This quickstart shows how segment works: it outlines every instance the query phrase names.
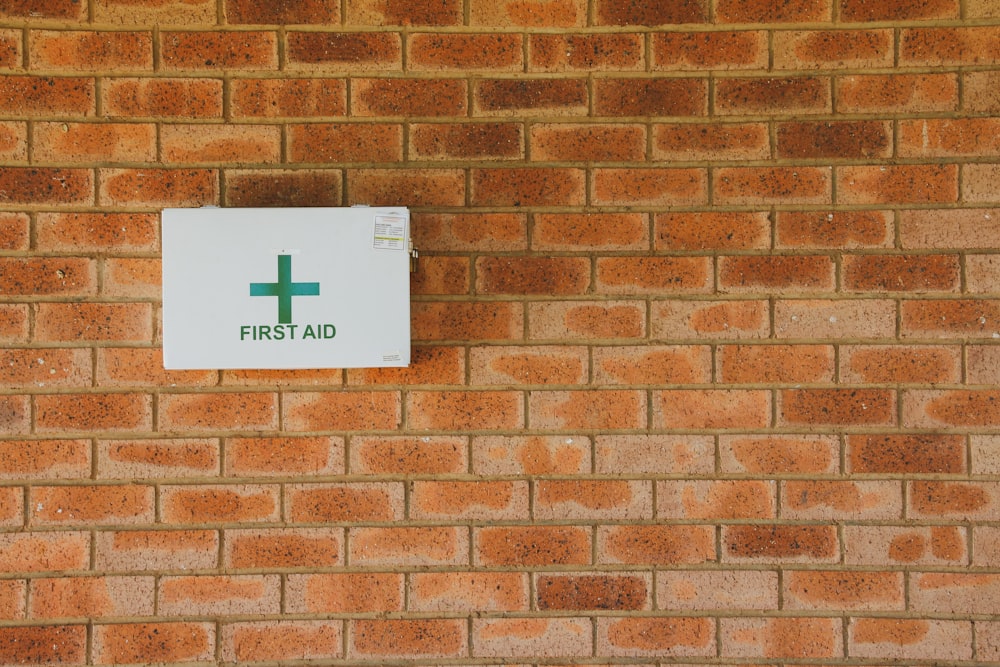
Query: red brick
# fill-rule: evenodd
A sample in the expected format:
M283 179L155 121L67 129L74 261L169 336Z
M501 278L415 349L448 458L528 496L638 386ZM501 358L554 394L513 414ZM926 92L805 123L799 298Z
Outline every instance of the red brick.
M413 169L405 170L383 169L357 169L347 171L347 190L346 203L379 206L396 206L405 204L409 206L462 206L465 202L465 174L459 169Z
M4 572L48 572L78 570L86 570L90 565L90 544L91 538L89 532L61 532L30 533L26 532L8 533L0 533L0 565Z
M851 248L888 247L892 241L892 221L889 213L876 211L800 212L777 212L775 228L776 245L780 247L803 248Z
M465 116L467 111L467 90L465 81L454 79L413 79L351 79L351 111L354 116L366 117L377 116L434 117Z
M554 384L584 384L587 379L588 360L585 348L542 346L491 346L474 348L470 352L470 375L472 384L535 384L539 385Z
M260 437L256 438L232 438L225 441L226 460L225 473L232 476L262 476L297 474L320 474L329 475L344 473L344 444L341 439L328 437L295 437L269 438Z
M624 384L628 385L643 384L705 383L711 381L711 353L707 346L643 346L621 347L617 346L593 348L594 380L595 384Z
M669 32L657 33L652 36L652 66L653 70L684 71L705 69L716 70L763 69L767 67L767 33L763 31L719 31L715 32ZM609 5L611 0L605 0Z
M830 291L835 287L835 265L831 258L824 256L786 256L770 255L768 256L747 256L723 257L719 259L719 291L737 291L760 292L767 290L779 289L785 292L816 290Z
M823 204L832 202L832 180L831 169L823 167L732 167L716 169L714 184L714 198L717 203L740 205L802 204Z
M776 514L776 483L759 480L704 480L696 481L670 480L656 483L657 517L678 517L694 519L773 519Z
M838 202L844 204L917 203L943 203L956 201L958 197L958 171L956 165L908 165L904 166L858 167L844 167L837 170Z
M347 375L347 385L396 384L412 385L421 384L453 384L460 385L464 383L465 373L463 351L457 348L447 347L418 346L411 349L410 367L404 368L349 369Z
M841 380L848 382L877 383L917 383L960 382L961 373L960 350L947 347L927 346L841 346Z
M77 77L52 77L9 75L0 77L0 111L10 115L39 117L53 115L78 117L95 115L95 82L93 78Z
M218 566L219 538L217 531L199 530L167 530L141 531L102 531L97 533L95 539L95 568L102 570L119 571L142 571L211 568Z
M85 18L87 7L76 0L12 0L0 8L0 17L9 18L52 19L64 19L77 20Z
M596 204L616 206L678 206L701 205L708 202L708 178L706 170L697 168L663 169L628 169L601 168L593 170L591 200Z
M203 169L170 169L151 168L147 169L99 169L100 185L98 195L100 202L105 205L118 206L183 207L218 204L219 176L215 170Z
M154 488L150 486L132 485L102 486L33 487L31 491L31 507L30 522L34 525L60 525L152 523L155 513Z
M154 214L124 213L39 213L36 222L36 245L39 250L48 250L81 252L94 251L100 252L113 250L117 252L144 251L155 251L159 246L158 216Z
M936 19L954 19L959 17L959 3L955 0L935 0L915 3L908 0L894 0L876 5L872 5L861 0L839 0L839 15L841 20L850 22L871 21L917 20Z
M472 170L471 193L471 203L476 206L562 206L583 205L586 194L583 170L566 168L485 168Z
M789 571L784 580L784 591L785 609L853 609L871 611L883 611L900 610L905 606L903 573L896 572L855 571Z
M881 618L857 618L852 620L849 629L849 651L852 656L888 659L943 660L967 660L972 658L972 629L969 621Z
M94 22L127 25L196 25L200 24L215 25L217 18L217 4L211 0L165 0L152 3L137 4L134 0L92 0Z
M896 327L896 305L894 301L881 299L851 300L790 300L780 300L775 304L774 325L776 338L813 338L828 339L851 338L894 338Z
M387 162L402 161L402 126L385 124L356 124L319 124L291 125L288 130L289 159L298 162L324 163L357 162Z
M0 386L7 388L78 386L89 386L91 382L91 364L89 351L84 349L50 349L0 349Z
M0 490L0 526L9 526L19 528L23 527L25 514L24 492L21 488L11 487L2 487Z
M719 80L716 85L715 100L715 111L722 115L762 114L804 114L828 112L832 110L831 86L830 79L823 77L802 76L778 78L736 78Z
M470 250L489 251L522 250L527 248L527 215L520 213L471 213L437 214L411 213L411 235L417 248L423 251L453 251Z
M707 292L711 290L713 282L710 263L707 258L684 257L610 257L598 259L596 268L597 288L598 293L621 294L635 294L673 292Z
M617 563L635 565L666 565L695 564L716 560L714 529L708 526L661 525L628 525L600 528L598 535L598 557L602 563Z
M482 294L515 294L519 295L538 294L552 295L585 294L590 286L590 261L584 258L562 257L504 257L481 257L476 260L476 292Z
M843 655L842 625L840 619L822 618L777 617L773 618L724 618L721 622L721 655L728 657L753 658L836 658Z
M968 564L968 555L966 547L968 540L965 530L954 526L914 527L894 526L846 526L844 532L845 563L871 565L900 564L963 565Z
M769 222L765 214L734 212L710 213L679 213L663 213L655 215L655 245L657 250L709 250L765 248L769 243Z
M853 521L899 519L902 515L902 489L897 481L794 481L790 480L783 483L782 492L782 516L787 519L816 520L834 521L848 516Z
M727 526L723 528L722 541L723 554L727 561L738 562L776 562L780 563L795 562L835 562L839 556L839 545L835 526L778 524L776 525L751 525Z
M80 163L91 162L136 162L153 161L156 156L156 127L151 124L128 124L106 123L97 124L75 123L36 123L32 154L34 159L39 161Z
M314 485L299 485L286 487L286 513L291 521L298 523L365 522L384 522L401 520L403 513L403 489L400 484L380 483L364 483L360 484Z
M588 107L588 92L586 79L523 79L486 79L476 82L473 89L474 111L477 115L584 115Z
M29 337L29 308L27 304L0 304L0 341L7 343L25 343Z
M40 619L83 617L97 618L119 616L149 616L153 614L154 577L106 577L78 577L35 579L31 581L31 604L29 610L29 617Z
M770 309L766 301L661 301L654 304L651 315L654 338L665 338L673 340L690 338L704 339L759 338L767 336L770 329L769 319Z
M70 205L92 205L94 200L94 179L92 171L88 169L76 169L33 167L0 167L0 201L5 205L26 205L30 206L43 205L53 206Z
M644 214L630 213L601 213L587 214L536 214L532 234L532 247L541 250L640 250L649 248L649 236L648 223Z
M12 29L0 30L0 68L7 69L17 69L21 67L23 62L23 33Z
M558 124L536 124L530 129L531 160L536 161L576 161L599 162L642 161L646 155L646 129L636 125L580 125Z
M481 436L472 438L472 467L475 473L480 475L539 474L578 474L590 472L591 468L590 441L586 438L559 436Z
M0 479L8 480L85 478L89 476L91 468L90 444L84 440L0 440Z
M161 396L159 404L159 428L170 431L205 431L259 429L276 429L278 424L276 395L270 393L210 393L206 394L174 394Z
M549 658L557 656L573 657L590 655L592 648L592 627L589 619L573 618L513 618L509 619L478 619L473 621L474 655L499 658L512 657L532 658L536 657Z
M552 72L641 70L645 61L643 38L641 34L533 34L529 36L529 69Z
M513 526L509 527L483 527L475 530L476 550L476 563L483 565L511 565L521 567L563 565L588 565L591 559L591 534L588 528L569 526Z
M422 255L419 261L418 269L411 277L411 283L410 287L412 295L465 295L470 293L471 285L471 268L468 258L462 257L446 257Z
M762 123L720 124L683 123L679 124L659 124L654 126L653 143L653 157L662 160L748 160L769 158L771 153L767 126ZM733 213L711 214L688 214L699 215L706 218L735 217Z
M0 396L0 427L4 428L9 435L27 435L31 429L31 402L29 396Z
M596 7L596 25L635 25L652 26L672 24L705 23L708 19L709 8L704 0L682 0L678 2L652 5L632 2L620 3L613 0L598 0Z
M411 310L412 338L417 341L480 340L509 340L523 338L523 309L507 302L415 302Z
M901 30L899 52L900 63L906 65L959 65L994 64L1000 61L999 33L996 26L969 26L967 27L912 28Z
M26 213L0 213L0 250L11 251L20 251L27 250L30 244L30 219Z
M775 33L775 44L774 67L779 70L832 68L845 69L868 69L892 67L894 53L893 32L887 29L879 30L834 30L780 31Z
M153 47L151 34L147 32L113 31L61 31L33 30L29 33L28 68L41 70L48 69L97 71L120 70L153 70Z
M823 121L821 122L787 122L778 124L776 135L776 152L778 157L812 159L820 158L837 159L857 159L886 158L892 154L892 126L889 122L869 121Z
M771 397L769 391L755 390L692 389L688 390L670 390L653 392L653 425L657 428L680 429L709 429L766 428L771 422Z
M28 144L27 123L21 122L0 122L0 158L14 162L27 162L28 154ZM4 248L12 242L6 238L11 232L4 228L0 225L0 248ZM4 217L12 216L15 214L7 213Z
M253 569L260 568L298 568L307 565L311 567L331 567L341 565L343 530L338 528L290 529L267 528L263 529L241 529L226 531L225 538L224 565L228 567Z
M516 428L523 425L525 416L521 393L513 391L420 391L407 394L408 427L414 429L443 429L452 430L485 429L491 430Z
M901 306L902 322L902 333L904 337L965 338L972 337L992 337L997 331L996 323L1000 318L1000 304L987 300L962 299L964 300L916 300L904 301Z
M544 0L470 0L470 25L494 28L501 27L581 27L587 23L587 4L585 0L559 0L555 2Z
M528 609L528 576L522 573L506 572L447 572L415 574L411 575L409 593L410 601L409 606L413 611L456 612L487 611L524 611Z
M343 174L340 170L269 170L260 171L248 170L227 170L225 174L225 205L235 207L289 207L338 206L342 205Z
M305 0L297 2L269 2L262 0L226 0L224 7L227 22L231 24L276 24L280 25L297 24L318 24L327 25L340 23L340 0Z
M88 259L63 257L59 258L27 258L5 257L0 259L0 293L16 296L39 295L90 295L96 292L96 275L93 261Z
M524 143L521 126L513 123L469 123L454 125L432 124L415 124L410 127L409 153L413 159L441 160L478 158L483 159L512 159L521 157L524 152Z
M222 626L220 638L222 660L237 663L277 660L335 659L342 655L342 623L338 621L264 621L227 624Z
M291 613L363 613L400 611L403 607L404 593L403 574L366 573L332 573L301 575L289 575L286 594L287 598L286 607Z
M103 115L113 118L156 117L169 117L186 119L199 118L221 118L223 107L223 82L217 79L127 78L111 78L103 81L101 92L101 106Z
M618 656L711 656L716 653L716 636L715 627L711 619L703 617L671 617L640 617L619 619L609 618L598 620L598 651L602 654Z
M985 118L967 119L909 121L901 122L899 129L898 153L904 157L939 157L996 155L1000 150L1000 142L996 138L998 125L995 119Z
M950 111L958 109L958 78L952 74L894 74L890 75L855 75L838 77L835 82L837 112L845 113L905 112L919 109L923 111Z
M0 629L0 662L7 664L83 664L87 661L87 629L85 625L55 625L43 626L7 627Z
M658 576L657 593L658 608L669 610L730 610L734 609L773 610L778 608L778 576L776 572L762 571L665 571Z
M5 580L0 585L0 618L7 620L19 620L24 617L26 604L25 601L27 593L27 582L12 580Z
M435 71L456 69L467 70L494 70L521 71L523 67L523 39L521 35L506 33L476 34L443 34L419 33L410 36L407 43L407 68L414 71Z
M718 347L718 381L726 383L792 383L833 382L835 370L835 359L833 346L809 345L752 345Z
M122 440L98 441L98 477L130 479L165 477L204 476L217 474L219 469L219 450L217 442L208 439L200 440Z
M283 78L279 79L238 79L230 82L231 100L231 114L235 117L273 118L288 117L326 117L347 115L347 85L345 80L329 79Z
M348 648L348 656L353 658L374 657L392 658L397 656L432 658L458 657L466 654L468 640L465 622L457 619L426 619L416 620L402 619L380 620L358 620L350 621L350 642Z
M97 382L98 386L121 387L140 387L150 385L189 386L209 386L217 384L218 373L214 371L168 371L163 369L162 352L161 348L130 348L101 348L97 350Z
M909 497L910 511L913 516L932 517L949 516L962 519L975 518L987 518L995 515L999 490L995 483L983 482L972 482L917 481L909 483Z
M150 430L152 423L152 398L145 394L124 394L96 393L92 394L62 394L38 396L35 400L35 423L37 432L98 431L121 432Z
M235 576L181 576L161 578L158 583L158 612L162 615L230 615L273 614L278 612L280 605L280 578L275 575L239 575Z
M410 488L410 518L420 520L446 519L499 521L508 520L527 520L529 513L529 492L527 483L520 481L481 481L475 482L451 481L415 481Z
M787 424L819 425L824 424L849 426L882 424L887 425L895 424L896 418L896 393L888 390L865 389L790 389L780 392L779 420Z
M361 391L357 392L301 392L286 394L283 400L283 423L286 430L300 431L317 430L380 430L397 428L400 422L400 397L398 392L380 392Z
M402 436L381 438L372 436L352 438L351 442L350 457L351 472L357 474L420 475L467 472L469 466L467 458L465 438L440 436L428 437L418 437Z
M619 520L625 519L632 520L651 519L653 514L653 504L652 485L645 482L618 480L546 480L535 483L534 517L542 519L583 519L599 518Z
M165 32L160 34L160 55L162 67L168 70L187 69L209 69L213 68L232 69L250 68L255 69L276 69L278 60L276 35L271 32L253 32L249 31L231 32Z
M966 450L964 437L955 435L868 435L864 436L849 436L848 441L848 464L850 472L912 474L955 474L965 472Z
M661 78L651 79L637 78L621 79L603 78L596 81L594 95L594 111L597 116L669 116L684 117L705 116L708 112L708 89L706 80L693 78Z
M140 663L145 661L164 662L179 661L183 662L212 660L215 650L215 626L209 623L183 622L173 623L160 622L156 623L135 623L100 625L94 628L93 647L95 664L117 664Z
M339 68L350 72L393 70L401 69L402 57L402 48L399 34L394 33L310 32L290 32L287 38L288 42L287 56L289 67L295 69L322 69L326 72L332 68Z
M346 6L346 20L347 24L380 26L389 25L428 25L433 26L460 25L462 21L462 3L458 0L388 0L382 3L374 4L358 0L343 0Z
M197 524L201 523L274 521L278 519L280 509L277 487L261 485L217 485L213 486L177 486L161 489L160 497L162 521L169 523Z
M388 528L349 528L350 550L350 562L357 566L388 566L459 565L467 563L469 550L468 533L464 528L454 527L392 527Z

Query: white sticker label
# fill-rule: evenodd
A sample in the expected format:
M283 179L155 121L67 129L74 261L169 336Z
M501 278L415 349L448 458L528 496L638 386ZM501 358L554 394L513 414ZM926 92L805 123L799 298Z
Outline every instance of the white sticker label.
M406 219L398 216L378 215L374 217L374 227L373 248L381 250L405 250Z

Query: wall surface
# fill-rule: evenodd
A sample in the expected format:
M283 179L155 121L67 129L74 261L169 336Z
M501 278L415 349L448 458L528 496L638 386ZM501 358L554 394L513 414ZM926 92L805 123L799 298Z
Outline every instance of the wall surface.
M238 663L415 664L954 665L1000 663L1000 123L1000 1L986 0L0 0L0 664ZM163 207L353 205L409 205L421 261L411 287L415 362L406 370L163 371L160 346L159 213Z

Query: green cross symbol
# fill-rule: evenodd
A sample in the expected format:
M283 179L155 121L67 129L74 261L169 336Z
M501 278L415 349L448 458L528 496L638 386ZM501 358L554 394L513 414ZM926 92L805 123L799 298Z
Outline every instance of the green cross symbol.
M278 281L274 283L250 283L250 296L278 296L278 321L283 324L292 322L292 296L315 296L320 294L319 282L308 282L296 283L291 280L291 255L278 255Z

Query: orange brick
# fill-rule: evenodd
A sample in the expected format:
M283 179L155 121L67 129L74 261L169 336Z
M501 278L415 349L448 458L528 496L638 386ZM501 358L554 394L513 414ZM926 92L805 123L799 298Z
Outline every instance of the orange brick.
M924 390L905 393L903 405L903 423L908 426L931 427L950 426L965 427L986 426L998 417L997 392L991 388L982 390L964 390L944 391Z
M222 626L220 638L222 660L239 663L278 660L334 659L342 655L342 623L338 621L265 621L227 624Z
M211 485L207 486L174 486L161 489L160 499L162 520L167 523L193 524L215 522L235 522L274 521L279 518L280 506L277 487L262 485Z
M958 81L956 75L947 73L925 74L853 75L839 77L835 80L836 106L838 112L847 113L907 112L917 109L929 111L952 111L958 108Z
M849 625L849 642L848 649L851 655L861 658L888 659L947 660L967 660L972 658L972 624L965 621L883 618L855 618Z
M342 564L343 529L337 528L290 529L267 528L263 529L241 529L229 530L225 532L224 562L225 567L254 569L261 568L299 568L307 565L311 567L334 567Z
M462 437L444 436L422 437L399 436L389 437L361 436L352 439L350 451L350 469L353 474L418 475L467 472L468 468L466 439Z
M290 486L286 488L286 514L290 520L297 523L364 522L385 522L402 520L404 508L404 493L401 483L360 483L355 484L311 484Z
M668 610L729 610L733 609L756 610L773 610L778 608L778 577L775 571L667 571L659 574L656 592L658 608Z
M403 202L410 206L459 206L465 203L465 179L463 171L455 169L412 169L408 170L378 169L357 169L347 171L347 188L346 203L353 205L357 204L377 206L396 206Z
M17 251L27 250L30 244L30 219L25 213L0 213L0 249L4 250ZM0 137L0 144L4 141ZM2 128L0 128L0 134L2 134Z
M217 204L219 193L219 175L214 169L151 169L99 169L100 183L98 198L104 205L121 206L186 207Z
M458 79L416 80L386 78L388 79L351 79L351 115L362 117L381 116L404 117L444 117L465 116L467 112L467 83Z
M791 383L832 382L834 378L835 363L833 346L811 345L727 345L718 347L717 361L719 381L726 383Z
M1000 50L997 46L998 29L994 26L913 28L902 30L900 34L899 56L901 65L943 65L990 64L1000 61Z
M656 301L652 307L652 334L655 339L681 340L686 339L734 339L767 337L770 329L770 307L767 301L666 301Z
M532 658L536 657L549 658L556 656L576 657L590 655L592 648L592 627L589 619L567 618L512 618L508 619L474 619L472 628L474 645L473 655L496 658L517 657Z
M967 383L972 384L986 384L991 385L997 383L997 379L1000 374L1000 359L998 355L1000 349L992 345L971 345L966 347L967 361Z
M619 619L603 618L598 621L598 651L602 654L618 656L710 656L716 653L716 631L711 619L703 617L640 617Z
M991 71L971 72L962 77L964 92L963 101L965 110L975 112L988 112L997 110L999 101L997 97L996 86L997 76L996 72Z
M892 244L892 218L888 213L876 211L800 212L777 212L775 229L776 243L777 247L802 248L853 248L886 247Z
M15 69L21 67L23 60L23 33L12 29L0 30L0 68L9 69Z
M412 336L415 341L492 340L504 340L521 339L523 335L523 308L507 302L415 302L411 310L411 324Z
M7 664L84 664L87 659L87 629L85 625L54 625L44 626L7 627L0 629L0 661Z
M488 168L484 169L473 169L470 195L472 203L477 206L560 206L580 205L584 203L585 193L584 173L581 169L559 168Z
M217 8L215 3L210 0L165 0L161 2L137 4L131 0L94 0L94 20L99 23L106 23L126 25L168 25L215 24L217 17Z
M24 616L25 612L27 589L27 582L23 581L9 580L5 580L0 585L0 618L7 620L21 620Z
M764 390L743 390L693 389L689 390L670 390L653 392L653 425L657 428L682 429L709 429L764 428L771 424L771 393Z
M763 31L679 32L656 33L652 37L652 65L654 70L685 71L696 69L727 70L744 69L764 69L767 62L767 34Z
M838 185L838 203L845 204L917 203L944 203L957 201L958 195L958 171L956 165L906 165L873 167L861 166L840 168L837 175Z
M823 167L728 167L715 170L714 197L716 202L722 204L745 205L793 204L817 204L832 203L832 182L831 169Z
M339 0L307 0L290 5L285 4L263 5L255 0L226 0L224 5L227 22L231 24L337 24L340 20L340 8L341 4Z
M936 435L869 435L865 436L850 436L848 440L848 463L850 472L898 473L907 474L955 474L965 472L966 451L964 438L960 436Z
M785 609L850 609L870 611L882 611L901 610L905 606L903 573L897 572L862 571L797 571L787 573L784 579L784 593Z
M284 429L294 431L327 430L390 430L398 427L401 419L400 393L388 391L382 392L359 391L355 392L300 392L285 394L282 405Z
M716 560L715 533L711 526L659 525L630 524L632 525L600 527L598 534L598 557L601 563L617 563L635 565L664 565L695 564Z
M861 425L896 424L896 392L887 390L869 389L790 389L781 391L779 395L778 420L784 424L857 426Z
M532 231L532 248L539 250L643 250L649 248L649 234L648 223L645 215L634 213L605 213L561 214L536 214Z
M45 162L65 162L78 163L101 162L134 162L153 161L156 156L156 137L155 126L150 124L129 124L107 123L94 124L78 123L36 123L32 155L35 160Z
M512 123L463 123L461 124L413 124L410 129L409 154L412 159L433 160L472 159L512 159L521 158L524 154L523 128L519 125Z
M33 257L27 258L5 257L0 259L0 292L15 296L38 295L58 295L77 296L94 294L96 290L96 274L93 260L82 258L43 258Z
M585 25L587 17L587 5L585 0L565 0L558 2L549 2L545 0L470 0L470 24L475 26L500 27L577 27Z
M961 374L959 349L940 346L906 346L898 347L876 346L841 346L841 381L873 383L918 383L959 382Z
M31 491L31 507L30 522L34 525L61 525L151 523L155 515L154 489L150 486L134 485L108 486L35 487Z
M785 563L789 562L828 563L836 562L839 556L839 545L835 526L818 525L766 524L753 525L727 526L723 528L722 541L724 559L728 562L766 562Z
M35 428L38 433L69 431L108 431L112 432L143 431L150 430L152 423L152 405L151 396L144 394L128 394L97 393L93 394L64 394L37 396L35 400Z
M770 143L766 125L762 123L720 124L683 123L679 124L660 124L653 127L653 157L662 160L743 160L766 159L771 156ZM662 214L658 217L689 219L695 217L715 221L745 221L753 218L753 214L721 213L689 213L685 214ZM714 230L705 230L709 235Z
M705 346L613 346L593 348L594 382L598 384L641 384L708 383L711 378L711 350Z
M102 440L98 442L97 454L98 460L98 479L132 479L212 476L218 474L220 455L217 441L210 439L186 439L170 440L159 439L155 440Z
M646 398L641 391L607 389L603 390L551 391L538 391L530 393L528 407L530 428L571 430L586 429L631 429L643 428L647 421Z
M909 483L909 494L910 516L933 517L949 516L963 519L974 518L981 518L989 520L996 515L996 508L1000 495L1000 485L993 482L971 482L915 481Z
M275 33L246 31L234 32L164 32L160 34L160 50L161 66L167 70L190 69L194 70L218 68L230 70L235 69L276 69L278 64L277 39Z
M585 294L590 286L590 262L587 258L567 257L521 257L501 256L499 257L478 257L475 262L476 278L476 292L480 294L550 295Z
M696 78L659 78L655 79L633 78L602 78L595 81L594 102L594 112L601 116L658 116L691 117L705 116L708 112L708 88L705 80Z
M899 130L899 155L906 157L933 157L976 156L996 154L1000 145L996 140L997 123L991 118L974 118L969 119L909 121L901 123Z
M106 258L103 262L103 282L101 292L104 296L115 297L121 297L154 299L159 298L162 293L162 275L161 260L157 258Z
M23 527L25 514L24 493L23 489L12 487L4 487L0 489L0 526Z
M716 9L715 21L723 23L793 23L829 21L832 14L832 3L828 0L795 0L777 7L765 0L719 0Z
M773 289L779 289L790 292L812 290L832 290L835 285L835 267L832 259L824 256L739 256L719 258L719 288L723 291L743 291L756 292Z
M529 513L529 491L527 482L517 481L481 481L477 482L415 481L410 488L410 518L420 520L448 518L462 520L527 520Z
M280 128L271 126L240 125L236 126L200 125L178 125L162 126L160 135L162 162L167 163L221 163L232 162L274 164L280 160L281 146Z
M286 207L309 206L342 206L343 175L340 170L279 170L269 169L260 171L250 170L225 170L225 205L236 207Z
M536 124L531 127L529 136L531 151L531 160L536 161L577 161L600 162L641 161L646 157L646 131L642 126L624 124L618 125Z
M787 519L798 520L836 520L846 517L856 520L884 520L899 519L902 515L902 488L898 481L807 481L789 480L782 483L782 516Z
M402 127L398 125L352 123L354 124L311 124L290 126L288 142L290 159L299 162L393 162L402 160Z
M834 436L748 436L734 435L720 437L719 449L721 471L727 473L749 473L769 475L818 474L832 474L839 470L839 442Z
M82 349L15 349L0 349L0 386L7 388L90 386L91 382L91 362L88 350Z
M348 657L361 658L365 656L391 658L398 656L432 658L458 657L466 654L468 639L465 621L455 619L430 619L414 620L402 619L380 620L359 620L350 621L350 642L348 648Z
M717 82L715 94L715 111L722 115L768 114L806 114L829 113L832 109L831 80L827 77L818 76L766 77L721 79Z
M759 480L712 480L696 481L668 480L656 484L658 517L705 519L767 519L776 517L776 483Z
M154 577L125 577L107 576L103 577L89 577L45 578L31 580L31 603L28 611L30 618L45 619L81 617L97 618L119 616L149 616L153 614Z
M529 579L527 574L511 572L444 572L440 573L416 573L410 576L409 593L409 608L414 611L431 612L515 611L527 611L529 603L528 597Z
M101 107L104 115L113 118L171 117L184 119L201 118L221 118L223 109L223 82L217 79L143 78L111 78L104 81L101 91Z
M586 79L543 79L521 78L518 79L485 79L475 82L473 89L473 110L475 115L491 116L500 115L584 115L588 107L588 93Z
M462 3L457 0L416 0L412 1L400 0L390 0L374 5L360 0L345 0L347 24L383 26L381 25L430 25L434 26L457 25L462 24Z
M95 534L95 569L114 571L142 571L213 568L218 566L219 536L216 531L202 530L141 530L137 531L102 531Z
M79 570L86 570L90 565L90 548L91 538L89 532L79 532L62 531L38 533L21 532L13 533L0 533L0 565L4 572L39 572Z
M530 346L491 346L474 348L470 352L470 368L471 382L476 385L509 384L513 382L520 384L584 384L587 378L588 361L585 348L580 347Z
M234 576L192 576L162 577L158 583L158 614L171 616L184 615L245 615L276 614L280 607L280 578L276 575L238 575Z
M410 366L406 368L352 369L347 370L347 385L394 384L414 385L419 384L464 384L465 374L465 360L463 350L451 347L423 346L414 346L411 350ZM328 382L318 381L315 384L328 384Z
M642 34L599 34L529 34L529 69L551 72L590 71L617 71L642 69L645 59Z
M897 0L876 6L871 5L860 0L842 0L840 4L840 16L843 21L866 21L897 20L903 18L912 19L959 18L959 4L954 0L937 0L925 3L914 3L907 0Z
M544 339L571 339L575 340L590 339L639 338L644 336L646 328L644 310L633 301L600 301L598 302L556 302L540 304L529 304L529 337L535 340Z
M293 474L310 474L327 475L344 474L344 439L329 437L256 437L252 438L230 438L225 441L225 451L226 457L225 474L233 476L277 476Z
M721 213L664 213L655 215L655 244L657 250L709 250L766 248L769 243L769 230L770 224L765 214L733 212Z
M591 561L591 532L589 528L570 526L512 526L508 527L485 527L475 529L476 563L483 565L511 565L521 567L563 565L588 565Z
M9 435L24 435L29 433L31 429L31 404L29 396L0 396L0 427L4 428Z
M441 429L454 430L487 429L492 430L517 428L524 424L525 418L521 392L511 391L420 391L407 394L408 427L414 429Z
M65 31L33 30L29 32L28 68L41 70L48 69L97 71L132 70L153 70L153 53L152 36L149 32L114 31Z
M118 252L155 251L159 246L158 216L154 214L122 213L39 213L36 223L36 247L40 250L83 252L91 251L104 252L113 250Z
M714 442L710 436L650 435L610 435L595 437L595 472L602 474L708 474L714 471Z
M886 122L868 121L847 121L839 122L821 121L819 122L790 122L778 124L776 136L776 153L780 157L809 159L822 158L842 159L847 158L887 158L892 154L892 125Z
M99 625L94 628L93 645L94 661L99 664L141 663L145 661L166 662L179 661L183 662L213 660L215 652L215 625L211 623L183 622L158 622L154 623L134 623Z
M846 526L844 532L844 553L845 563L853 565L860 564L872 566L890 564L951 565L967 565L969 557L966 547L968 540L966 529L953 526L922 527L918 526Z
M472 213L440 214L420 213L414 212L411 217L411 233L415 244L421 251L478 250L487 251L522 250L527 248L527 225L526 214L510 213Z
M456 69L471 70L522 71L523 67L523 39L521 35L506 33L474 34L447 34L420 33L411 35L407 41L407 68L414 71L435 71Z
M400 611L403 607L404 595L404 577L400 574L363 572L365 573L335 573L288 575L286 608L293 613L363 613Z
M277 79L236 79L229 83L231 94L231 112L234 117L269 118L292 117L321 117L344 116L347 111L347 85L345 80L335 79L286 78Z
M594 203L605 205L636 206L677 206L706 204L708 196L708 182L706 170L700 169L618 169L606 168L594 170L592 178L592 192L591 197Z
M42 117L52 115L79 117L92 116L95 111L95 82L93 78L79 77L51 77L16 75L0 76L0 110L5 114L20 116Z
M651 519L653 514L653 500L652 485L647 482L618 480L540 480L535 485L534 517L542 519L585 519L598 518L618 520L634 520Z
M87 8L72 0L13 0L0 9L0 16L7 18L58 19L81 19L85 17Z
M901 306L902 320L902 332L905 337L965 338L974 337L991 338L998 330L996 323L1000 317L1000 307L996 302L989 300L957 299L953 300L918 300L904 301Z
M259 393L230 393L174 394L161 396L159 403L159 424L162 429L170 431L207 431L253 429L275 429L278 425L278 406L275 394L263 392Z
M712 288L713 280L709 258L683 257L602 257L597 260L596 269L597 289L599 293L622 294L661 293L665 291L674 292L709 292Z
M89 442L82 440L0 440L0 479L11 480L42 479L67 479L88 477L91 469L91 458Z
M7 343L26 343L29 337L29 327L30 323L29 306L25 304L0 304L0 341Z
M153 385L184 386L209 386L217 384L218 373L214 371L167 371L163 369L162 352L161 348L102 348L97 351L97 382L99 386L120 387L139 387Z
M452 527L400 527L378 528L349 528L350 550L350 561L356 565L373 566L461 565L468 562L468 533L464 528Z
M796 338L830 339L851 338L894 338L896 328L896 305L894 301L881 299L851 300L789 300L778 300L775 305L774 325L776 337L781 339Z
M843 656L843 632L840 620L831 618L811 618L782 617L778 618L725 618L721 620L721 654L726 657L755 658L835 658Z
M591 468L590 442L587 438L568 436L483 436L472 438L472 467L475 473L480 475L537 474L578 474L590 472Z
M779 70L832 68L843 69L865 69L888 68L893 66L894 48L893 31L886 29L865 30L829 30L783 31L775 33L775 48L774 67Z

